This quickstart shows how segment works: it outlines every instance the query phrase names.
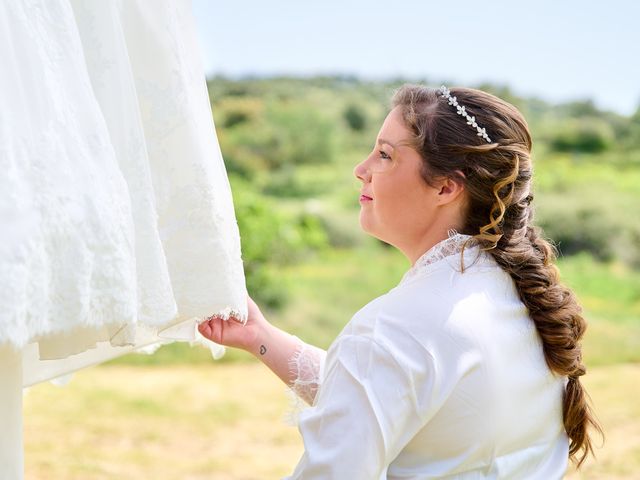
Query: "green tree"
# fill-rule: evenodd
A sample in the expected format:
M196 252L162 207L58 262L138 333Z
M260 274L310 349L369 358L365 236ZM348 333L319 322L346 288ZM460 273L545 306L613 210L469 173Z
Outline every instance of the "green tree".
M363 110L360 106L353 104L348 105L343 114L345 120L349 126L353 131L360 132L365 129L367 124L367 120L366 115Z

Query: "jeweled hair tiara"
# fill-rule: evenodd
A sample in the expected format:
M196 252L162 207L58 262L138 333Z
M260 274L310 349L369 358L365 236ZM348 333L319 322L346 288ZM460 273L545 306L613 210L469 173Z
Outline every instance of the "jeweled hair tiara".
M467 120L467 124L477 129L477 135L483 137L488 143L492 143L486 131L485 128L482 128L477 124L474 116L470 116L466 111L464 106L459 105L455 96L451 96L451 94L449 90L446 86L442 85L439 90L442 96L448 99L448 104L456 107L458 114L464 116Z

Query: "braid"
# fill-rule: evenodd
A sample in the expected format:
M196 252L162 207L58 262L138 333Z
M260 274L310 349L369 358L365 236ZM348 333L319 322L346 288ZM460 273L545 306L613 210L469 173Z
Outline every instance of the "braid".
M493 142L489 144L478 137L448 104L440 99L434 90L418 86L406 85L395 94L393 104L403 108L404 121L414 134L412 144L424 159L420 170L427 185L437 178L452 178L463 182L466 193L465 223L462 232L471 235L513 279L520 299L527 308L541 340L546 363L552 372L568 378L563 400L563 423L570 441L569 454L579 467L593 450L588 430L591 426L603 434L587 402L588 398L580 382L580 377L585 374L580 341L587 326L574 293L560 282L554 247L542 237L539 229L532 224L533 216L531 187L532 171L530 154L532 142L526 121L514 106L483 91L466 88L451 89L470 114L481 120Z
M554 248L540 234L540 230L530 224L533 214L529 204L532 198L528 192L519 202L511 203L516 186L514 173L520 164L519 155L514 153L514 170L507 176L497 182L493 189L495 201L490 210L490 222L479 229L480 233L475 237L514 281L520 298L527 308L541 339L546 363L555 374L569 377L563 400L563 418L565 429L570 440L569 453L579 467L593 450L587 429L592 426L601 433L601 429L595 421L579 378L587 372L582 362L582 351L580 341L586 328L586 322L581 313L581 309L573 292L560 282L558 269L554 263L556 256ZM508 193L503 197L497 193L506 188Z

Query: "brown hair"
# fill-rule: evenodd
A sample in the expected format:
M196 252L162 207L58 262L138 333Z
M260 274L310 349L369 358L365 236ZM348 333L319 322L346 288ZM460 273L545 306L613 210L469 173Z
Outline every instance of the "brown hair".
M573 291L560 283L558 270L554 263L556 256L554 248L542 237L540 229L532 225L533 216L531 184L532 174L531 150L532 141L526 120L514 106L491 94L471 88L451 88L450 92L491 138L491 144L477 134L476 129L436 90L418 85L404 85L393 97L392 106L400 106L405 123L414 135L412 146L422 155L421 175L428 184L439 178L447 177L462 182L467 193L465 223L461 233L472 235L479 243L513 279L520 297L535 324L543 345L546 362L552 371L569 378L563 398L564 427L570 440L569 457L580 466L593 449L588 430L590 426L603 433L594 417L579 378L587 372L583 364L580 340L587 326Z

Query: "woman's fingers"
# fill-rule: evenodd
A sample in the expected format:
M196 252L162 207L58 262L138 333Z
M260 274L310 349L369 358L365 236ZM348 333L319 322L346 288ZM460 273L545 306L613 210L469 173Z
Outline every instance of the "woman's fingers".
M219 317L214 315L198 325L198 330L204 337L221 344L226 345L228 341L235 342L237 336L241 336L244 332L237 329L244 326L241 322L233 317L231 317L226 321Z
M201 323L198 327L198 329L202 335L211 340L217 343L220 343L222 339L223 326L222 325L223 319L214 316Z
M198 329L201 334L205 337L211 339L213 333L213 329L211 324L211 320L206 320L198 325Z

